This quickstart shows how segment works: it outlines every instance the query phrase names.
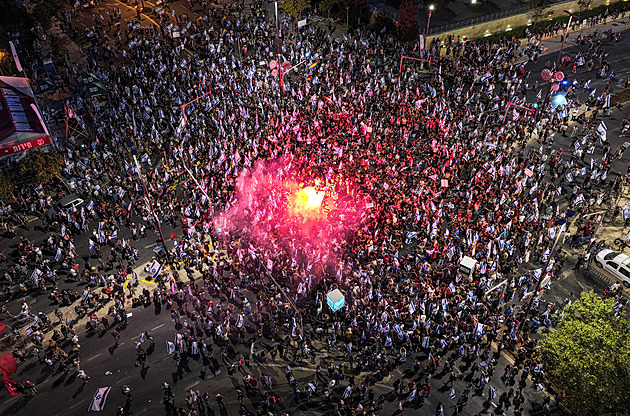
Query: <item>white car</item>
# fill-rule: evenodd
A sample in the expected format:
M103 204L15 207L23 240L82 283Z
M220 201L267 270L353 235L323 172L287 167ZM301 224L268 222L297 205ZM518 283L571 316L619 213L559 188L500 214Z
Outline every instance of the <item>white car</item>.
M630 287L630 256L608 249L604 249L597 253L595 258L595 262L598 267L602 268L610 273L622 282L625 287Z

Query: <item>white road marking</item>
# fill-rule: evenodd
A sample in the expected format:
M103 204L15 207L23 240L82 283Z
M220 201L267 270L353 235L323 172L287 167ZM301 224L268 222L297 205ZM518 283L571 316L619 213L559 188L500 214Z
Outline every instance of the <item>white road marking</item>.
M132 378L132 375L130 375L122 379L117 381L116 384L120 384L124 381L130 379L128 378Z
M144 247L146 249L148 249L154 247L158 245L157 241L156 243L151 244Z
M164 326L166 324L161 324L151 329L153 331L158 329Z
M81 405L86 401L84 400L81 401L69 407L69 411L70 410Z
M200 381L197 381L191 385L185 388L187 389L184 390L188 391L187 390L191 389L197 385L200 384Z
M90 361L102 355L100 353L90 358L89 357L87 361Z

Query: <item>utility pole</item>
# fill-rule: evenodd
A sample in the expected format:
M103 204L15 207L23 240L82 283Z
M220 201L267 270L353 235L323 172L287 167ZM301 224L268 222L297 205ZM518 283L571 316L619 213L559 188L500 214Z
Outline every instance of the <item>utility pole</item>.
M145 181L144 176L141 171L141 166L137 159L135 155L133 156L138 176L141 180L146 198L149 203L149 207L151 212L155 219L159 233L160 238L165 252L167 261L170 263L170 255L166 245L162 230L161 225L159 218L155 212L151 198Z

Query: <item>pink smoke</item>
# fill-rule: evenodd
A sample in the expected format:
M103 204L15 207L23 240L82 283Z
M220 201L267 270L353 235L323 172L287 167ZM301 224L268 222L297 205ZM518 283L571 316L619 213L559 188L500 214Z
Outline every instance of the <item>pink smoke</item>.
M301 269L316 275L339 269L339 257L353 237L365 215L365 197L356 194L350 185L344 182L342 176L331 171L323 178L308 177L299 170L300 160L286 158L278 160L258 160L253 168L244 170L238 177L234 195L224 212L214 217L214 227L221 239L232 240L241 238L239 256L244 252L257 257L261 262L271 258L276 265L285 264L294 269Z

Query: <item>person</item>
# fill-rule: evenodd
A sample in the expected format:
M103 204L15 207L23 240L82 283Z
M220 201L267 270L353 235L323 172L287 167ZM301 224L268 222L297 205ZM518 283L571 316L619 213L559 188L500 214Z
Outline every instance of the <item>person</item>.
M83 384L85 384L87 383L89 378L90 378L85 372L84 370L79 370L77 377L81 379L83 382Z
M119 345L120 337L120 333L115 329L114 329L111 334L115 341L115 346L117 346Z

